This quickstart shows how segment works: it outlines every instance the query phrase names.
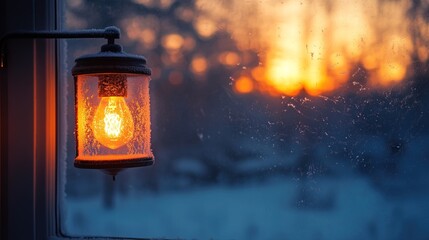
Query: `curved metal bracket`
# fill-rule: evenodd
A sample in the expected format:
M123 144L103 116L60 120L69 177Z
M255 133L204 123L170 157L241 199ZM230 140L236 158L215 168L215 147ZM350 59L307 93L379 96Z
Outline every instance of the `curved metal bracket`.
M6 44L7 40L12 39L61 39L84 38L103 38L107 39L109 44L113 44L115 39L120 39L120 29L113 26L111 26L104 29L90 29L75 31L20 31L8 33L4 35L0 39L0 68L6 68Z

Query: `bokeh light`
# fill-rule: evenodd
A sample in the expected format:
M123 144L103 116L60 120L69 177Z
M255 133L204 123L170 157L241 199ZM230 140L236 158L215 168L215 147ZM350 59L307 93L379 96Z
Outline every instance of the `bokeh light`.
M208 36L214 33L210 28L212 21L221 24L226 22L226 30L231 34L241 50L252 50L260 52L262 66L258 66L258 74L254 74L254 79L264 81L259 85L262 92L268 89L274 90L279 94L294 96L303 91L311 95L316 95L335 90L346 84L356 66L363 66L369 75L369 84L378 87L385 87L394 85L403 81L409 73L408 68L411 63L411 54L416 50L421 60L428 59L428 49L423 43L418 45L416 49L412 42L411 24L407 12L410 7L409 1L402 0L396 1L358 1L352 2L344 0L316 1L248 1L247 5L239 1L233 1L229 4L211 4L201 0L196 3L200 11L200 18L211 24L203 24L197 29L206 29ZM220 60L222 64L233 65L237 60L228 60L226 55L221 55ZM424 26L424 20L421 20L422 33L428 35L428 30ZM230 14L238 11L241 14ZM243 16L252 16L247 18Z

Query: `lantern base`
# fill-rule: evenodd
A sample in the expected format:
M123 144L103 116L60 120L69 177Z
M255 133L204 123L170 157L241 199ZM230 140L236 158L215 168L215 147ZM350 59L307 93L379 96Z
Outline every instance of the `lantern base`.
M151 156L144 156L146 157L130 158L119 159L111 160L105 160L102 158L99 159L95 157L81 158L80 157L76 158L74 162L74 166L78 168L93 169L102 169L107 171L112 170L126 168L140 167L153 165L155 159Z

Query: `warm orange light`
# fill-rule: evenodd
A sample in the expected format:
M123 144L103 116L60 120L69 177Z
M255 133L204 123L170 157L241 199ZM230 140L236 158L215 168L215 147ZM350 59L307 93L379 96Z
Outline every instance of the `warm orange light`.
M310 95L318 95L341 88L351 80L366 74L369 79L368 84L380 88L398 84L411 74L408 70L411 65L414 54L423 62L429 59L429 49L425 41L429 36L427 23L422 12L410 19L409 10L412 5L408 0L388 1L352 1L341 0L319 1L272 1L268 4L260 4L261 1L249 0L244 6L240 0L230 0L227 5L217 4L208 4L203 0L196 0L199 18L218 24L220 30L228 31L240 51L239 56L231 52L220 53L219 62L224 65L234 67L240 64L251 68L252 79L256 81L253 91L257 90L274 96L281 95L294 96L303 92ZM256 66L245 64L245 52L256 52L260 62ZM199 24L201 29L209 28L210 24ZM243 16L253 16L244 21ZM230 14L237 12L241 14Z
M252 80L247 77L243 77L245 76L241 77L236 81L234 87L235 85L235 90L240 93L247 94L245 93L249 93L253 90L254 86Z
M226 52L221 53L218 58L219 62L224 65L231 66L235 66L240 63L240 58L238 54L234 52L230 51L226 51Z
M254 79L259 82L261 82L265 80L265 71L264 73L265 69L263 67L259 66L257 67L256 67L251 70L251 74Z
M298 95L303 86L302 83L301 71L300 70L301 66L295 61L291 60L276 59L270 62L269 61L270 66L266 72L267 76L268 84L274 87L277 91L290 96Z
M167 49L168 50L177 50L181 48L184 44L184 39L181 35L177 34L167 34L163 39L162 43L163 47Z
M126 144L132 139L134 131L134 124L131 113L123 97L102 97L99 105L95 113L93 121L93 131L95 139L103 145L111 149L116 149Z
M196 57L192 60L191 65L191 69L195 74L199 74L204 73L207 69L207 62L205 58L203 57Z
M406 68L402 65L401 64L396 62L391 62L393 63L383 63L378 71L378 79L377 83L383 86L387 86L392 83L399 82L405 77L406 73Z
M208 18L204 17L198 17L194 22L194 26L200 36L204 38L209 38L213 36L216 33L217 29L216 23L212 21Z

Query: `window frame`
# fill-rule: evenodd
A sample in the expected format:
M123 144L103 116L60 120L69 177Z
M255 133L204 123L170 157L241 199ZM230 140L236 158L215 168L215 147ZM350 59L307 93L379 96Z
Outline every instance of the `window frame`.
M60 40L49 40L13 39L7 41L7 67L0 70L0 174L0 239L48 239L52 240L71 239L81 239L85 236L75 237L67 236L61 231L59 194L61 190L60 155L58 148L61 111L60 112L58 81L64 81L62 65L58 61L65 58L64 47ZM60 17L64 2L60 0L2 0L0 4L0 37L9 32L23 30L30 31L63 29ZM119 239L114 237L89 237L93 239Z
M56 188L55 184L56 172L56 88L56 42L52 40L32 40L12 39L7 42L7 67L0 70L0 93L1 127L0 168L1 174L0 197L1 212L0 221L0 233L1 239L47 239L58 234L56 210ZM60 2L53 0L42 0L38 1L28 0L17 1L11 0L5 0L0 2L0 35L19 30L54 30L57 26L57 10Z
M13 40L8 43L9 61L7 70L0 70L0 108L1 112L0 151L0 239L49 239L53 240L68 239L81 239L85 236L75 237L67 236L61 230L61 224L59 196L62 190L61 183L60 153L58 148L61 110L58 104L60 91L58 87L58 81L64 81L64 71L58 61L64 59L65 53L61 41L49 40ZM49 30L62 29L60 18L64 2L60 0L2 0L0 4L0 35L10 31L21 30ZM138 239L136 238L89 237L87 239ZM30 7L23 8L23 4ZM16 116L22 117L17 120Z

